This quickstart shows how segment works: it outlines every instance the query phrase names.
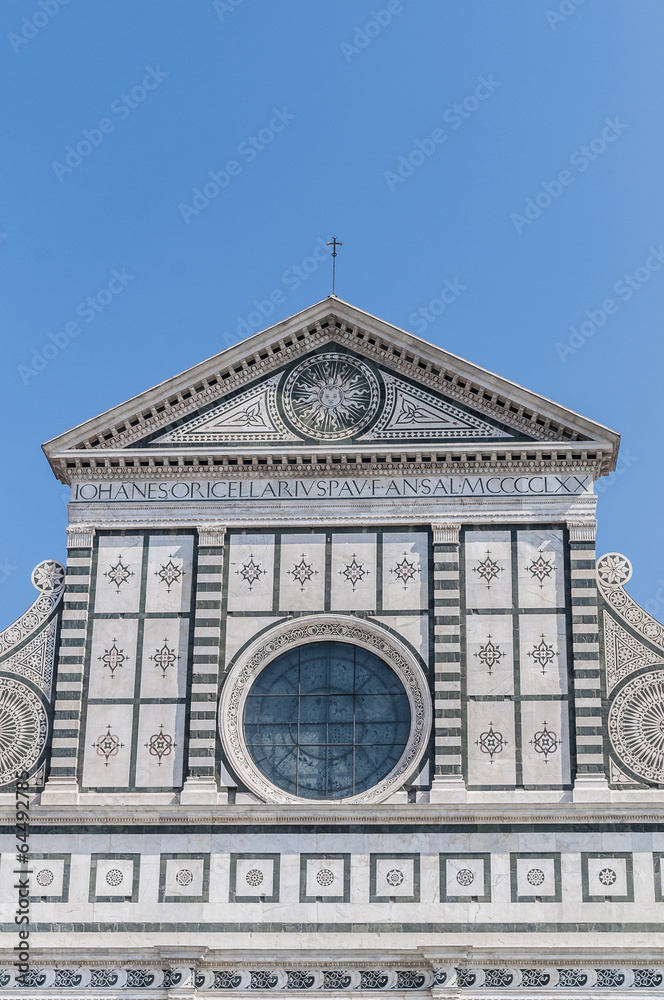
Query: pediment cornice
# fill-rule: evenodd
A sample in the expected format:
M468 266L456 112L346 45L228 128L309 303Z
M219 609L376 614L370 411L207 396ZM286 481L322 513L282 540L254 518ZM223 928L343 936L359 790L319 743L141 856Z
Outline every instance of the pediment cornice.
M130 449L137 461L144 442L220 401L274 374L287 364L331 343L375 363L384 369L512 431L517 441L494 441L481 444L482 451L494 453L527 444L530 449L599 449L602 475L615 466L619 434L443 350L332 296L301 312L48 442L44 449L58 477L68 481L68 469L80 467L83 452L91 459L115 458ZM238 445L209 444L202 448L177 448L175 453L193 457L238 452ZM326 443L312 450L338 454L376 450L373 445ZM470 451L467 442L448 442L425 447L459 453ZM173 445L163 448L164 454L174 459ZM403 450L404 445L386 444L387 450ZM297 443L297 447L312 451L311 446ZM152 441L149 454L154 455L156 442ZM244 445L239 450L257 453Z

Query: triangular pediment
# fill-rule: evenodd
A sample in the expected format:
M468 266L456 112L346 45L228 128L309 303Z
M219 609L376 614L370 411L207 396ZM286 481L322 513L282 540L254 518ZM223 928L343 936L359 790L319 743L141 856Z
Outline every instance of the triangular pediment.
M287 443L291 445L333 442L356 442L364 445L392 443L406 445L416 442L442 443L454 441L523 440L524 436L454 403L442 395L396 375L333 342L323 349L311 352L267 378L151 438L138 442L138 446L257 444Z
M160 451L173 463L173 456L231 455L244 448L252 451L323 449L327 453L359 454L363 449L444 447L447 454L465 452L472 443L486 451L517 445L560 448L581 443L597 450L602 472L614 468L619 438L615 432L431 344L332 296L48 442L44 447L58 477L67 482L70 468L80 468L86 452L99 463L128 455L137 465L143 452L148 463Z

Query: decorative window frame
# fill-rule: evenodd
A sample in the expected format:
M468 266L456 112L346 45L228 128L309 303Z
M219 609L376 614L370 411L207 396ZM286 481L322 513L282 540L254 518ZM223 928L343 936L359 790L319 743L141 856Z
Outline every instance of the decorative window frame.
M432 719L431 697L426 677L415 655L400 641L382 627L370 621L345 615L317 614L283 621L254 640L241 654L229 672L222 691L219 718L220 737L228 760L249 789L266 802L287 803L337 802L341 804L382 802L406 783L417 770L428 744ZM258 675L277 656L288 649L318 641L341 641L359 646L379 656L393 669L401 681L408 697L411 714L411 726L406 747L395 767L376 785L356 795L340 799L311 799L293 795L274 785L259 769L251 758L244 738L243 717L247 695Z

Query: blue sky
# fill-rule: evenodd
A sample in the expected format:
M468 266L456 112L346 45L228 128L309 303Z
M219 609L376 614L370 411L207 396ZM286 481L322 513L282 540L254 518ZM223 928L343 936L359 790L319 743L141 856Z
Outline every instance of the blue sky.
M0 215L1 318L3 331L3 515L0 545L0 623L7 624L33 600L29 571L41 558L64 558L67 490L52 477L40 443L211 355L235 341L322 298L331 291L328 262L303 272L303 261L335 232L345 242L338 259L337 293L347 300L623 433L619 472L600 485L598 550L625 552L636 566L630 592L664 618L661 432L662 313L664 305L664 226L662 62L662 0L340 0L5 0L0 10L3 199ZM440 316L427 311L448 280L461 291ZM275 292L278 304L262 324L255 309Z

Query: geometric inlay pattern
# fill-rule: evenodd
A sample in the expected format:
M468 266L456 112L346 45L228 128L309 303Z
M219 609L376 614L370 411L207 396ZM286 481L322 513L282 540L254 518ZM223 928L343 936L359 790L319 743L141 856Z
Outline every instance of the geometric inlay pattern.
M664 669L656 669L638 675L627 681L614 698L609 711L609 734L614 751L622 764L648 783L664 783Z
M284 383L282 398L286 417L299 433L322 440L339 440L360 433L375 416L380 402L380 390L377 378L368 365L352 357L338 354L324 354L305 359L290 372Z
M661 657L644 645L621 626L605 610L603 618L607 685L609 692L625 677L642 668L661 661Z
M47 716L41 700L27 685L8 677L0 677L0 786L13 782L17 771L30 771L39 758L45 745L47 734Z

